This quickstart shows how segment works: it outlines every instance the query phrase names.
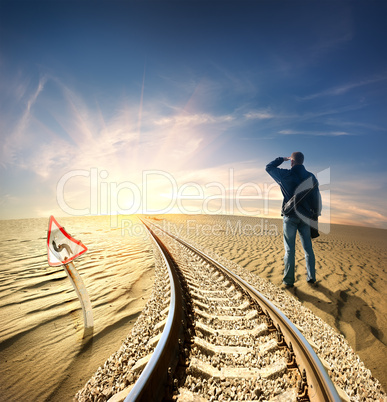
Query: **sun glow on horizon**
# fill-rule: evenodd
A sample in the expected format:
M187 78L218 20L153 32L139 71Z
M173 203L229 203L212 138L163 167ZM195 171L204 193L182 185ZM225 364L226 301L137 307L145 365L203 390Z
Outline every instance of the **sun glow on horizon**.
M40 7L1 2L1 34L6 39L1 46L1 106L0 133L2 140L0 151L1 184L0 189L0 218L42 216L47 211L104 214L116 211L183 211L203 213L265 213L279 217L282 194L265 171L265 165L277 157L299 150L305 153L307 169L316 174L330 168L332 174L329 186L332 203L325 194L326 220L352 222L387 228L385 158L386 130L384 105L387 76L382 67L385 6L380 3L348 5L325 3L296 9L286 2L275 8L268 2L235 2L200 4L193 10L188 2L180 2L171 9L158 2L151 9L141 2L103 2L104 6L90 9L88 2L61 2L64 13L58 13L57 5L46 3L44 16ZM364 18L373 25L373 31L360 22Z

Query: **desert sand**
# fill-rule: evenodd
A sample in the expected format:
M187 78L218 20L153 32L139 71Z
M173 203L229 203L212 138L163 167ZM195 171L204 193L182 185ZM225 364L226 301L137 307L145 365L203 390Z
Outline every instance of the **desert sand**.
M150 297L154 280L154 263L153 254L148 239L131 234L129 230L121 231L122 225L128 229L136 225L143 226L137 218L119 220L117 225L107 217L78 217L74 218L58 218L59 223L65 226L66 230L88 247L88 251L82 256L75 260L74 264L87 288L93 309L94 327L93 338L87 342L83 339L83 316L79 300L63 268L48 266L46 251L48 219L0 220L0 323L0 401L70 401L75 394L106 359L120 347Z
M387 230L355 226L331 225L329 234L320 233L320 237L313 240L316 262L317 287L311 287L306 281L305 261L301 244L297 235L296 252L296 282L294 288L285 290L344 336L366 366L381 383L384 389L387 390ZM158 216L160 226L219 254L277 285L282 287L283 257L282 220L250 217L197 215L193 216L176 215Z
M3 257L0 266L0 310L2 326L0 333L0 354L1 396L8 400L70 400L95 372L120 346L151 295L154 263L150 243L143 226L137 217L120 217L115 227L108 217L58 219L72 235L88 246L88 252L75 263L89 291L95 324L93 341L85 344L82 339L83 317L77 297L62 268L48 268L46 254L46 235L48 219L0 221L0 252ZM332 225L330 233L322 235L314 241L318 286L312 288L306 283L305 264L301 245L297 239L296 265L296 287L287 291L344 336L365 364L387 390L387 348L386 344L387 324L387 230L350 226ZM190 215L162 215L152 217L160 226L224 257L281 287L283 257L282 220L251 217Z

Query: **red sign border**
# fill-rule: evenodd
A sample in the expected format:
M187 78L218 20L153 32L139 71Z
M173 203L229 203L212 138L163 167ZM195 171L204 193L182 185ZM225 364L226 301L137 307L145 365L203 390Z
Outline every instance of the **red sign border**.
M71 236L64 230L63 226L59 224L52 214L50 217L48 229L47 241L47 245L48 261L50 266L58 266L63 265L74 260L76 258L88 250L87 248L82 242L75 239ZM48 242L50 241L52 225L54 222L56 225L65 237L69 239L71 241L77 244L83 248L84 249L74 256L70 258L64 262L52 263L50 263L49 254L50 243Z

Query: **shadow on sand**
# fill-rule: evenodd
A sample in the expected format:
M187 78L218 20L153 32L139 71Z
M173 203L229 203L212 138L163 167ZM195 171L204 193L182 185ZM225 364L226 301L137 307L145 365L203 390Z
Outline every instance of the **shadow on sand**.
M59 400L73 400L76 392L84 386L88 379L80 382L78 387L76 387L72 393L72 387L79 382L79 379L84 377L86 371L90 371L90 377L95 373L101 363L101 354L100 350L106 342L110 342L117 337L114 336L114 331L118 328L125 326L130 322L137 319L142 311L138 311L121 319L94 335L90 334L82 339L74 356L56 387L51 392L46 400L47 402ZM109 357L108 355L105 360Z
M355 340L355 347L358 351L368 347L375 342L375 338L387 346L386 338L386 334L383 334L378 328L376 316L372 308L361 298L349 294L348 290L342 290L333 292L320 283L317 283L315 287L311 287L308 294L299 288L294 288L294 295L302 301L311 303L316 307L332 317L335 326L339 332L347 337L348 335L344 323L349 324L352 329ZM326 297L319 297L319 293L323 294Z

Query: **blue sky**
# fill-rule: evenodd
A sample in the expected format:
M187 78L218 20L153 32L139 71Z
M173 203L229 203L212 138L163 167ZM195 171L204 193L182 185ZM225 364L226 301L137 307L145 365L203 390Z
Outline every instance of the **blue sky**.
M386 29L387 3L383 1L165 1L53 1L0 1L0 137L0 219L73 214L132 212L242 213L278 217L281 195L264 169L266 164L278 156L288 156L294 151L303 151L307 169L320 175L325 206L323 219L331 222L387 228L387 184L385 162L387 151L387 123L386 102L387 76Z

